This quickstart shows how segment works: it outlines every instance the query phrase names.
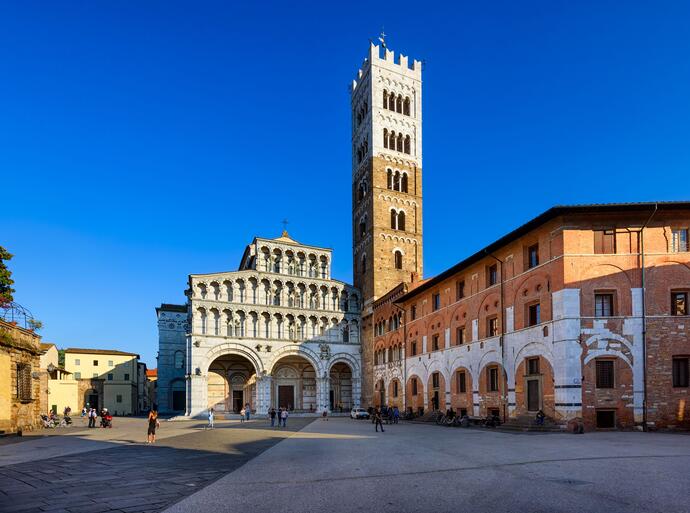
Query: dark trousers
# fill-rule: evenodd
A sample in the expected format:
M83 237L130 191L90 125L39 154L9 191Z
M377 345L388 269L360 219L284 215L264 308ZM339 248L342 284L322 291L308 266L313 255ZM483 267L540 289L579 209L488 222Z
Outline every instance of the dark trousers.
M89 422L88 427L90 428L95 427L95 418L93 417L89 417Z
M380 424L381 427L381 432L384 432L384 430L382 422L380 419L376 419L375 422L376 433L377 431L378 433L378 428Z

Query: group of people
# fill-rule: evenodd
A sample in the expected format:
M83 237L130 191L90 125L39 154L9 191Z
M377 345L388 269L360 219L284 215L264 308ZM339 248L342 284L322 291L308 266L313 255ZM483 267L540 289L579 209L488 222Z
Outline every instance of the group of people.
M82 410L81 415L82 419L88 418L88 428L96 428L97 419L100 415L101 418L101 427L109 427L112 422L112 415L109 413L107 408L103 408L99 413L95 408L84 406Z
M278 423L278 427L286 427L287 418L289 417L288 408L282 407L277 410L273 407L269 410L268 415L270 419L271 427L275 427L276 419Z
M400 417L400 412L398 406L389 406L384 405L380 409L376 408L370 408L369 413L375 426L376 431L377 433L380 426L381 432L385 432L383 427L384 419L387 424L398 424Z

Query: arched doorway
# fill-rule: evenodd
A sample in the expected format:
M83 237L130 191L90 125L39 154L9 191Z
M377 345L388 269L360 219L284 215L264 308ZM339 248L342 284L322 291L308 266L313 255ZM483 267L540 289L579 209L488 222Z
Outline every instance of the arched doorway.
M93 408L99 411L99 395L97 390L93 389L89 389L84 392L84 405L88 408Z
M348 411L352 408L353 404L352 375L352 370L349 365L343 362L337 362L331 367L330 374L329 406L330 410L339 412Z
M233 412L238 413L247 402L254 408L256 392L256 374L252 363L246 358L239 355L227 354L214 359L209 368L208 373L207 390L208 408L213 408L218 412Z
M286 408L291 411L315 412L318 402L316 386L316 372L312 364L302 356L292 355L279 359L272 368L272 378L271 405L276 408Z

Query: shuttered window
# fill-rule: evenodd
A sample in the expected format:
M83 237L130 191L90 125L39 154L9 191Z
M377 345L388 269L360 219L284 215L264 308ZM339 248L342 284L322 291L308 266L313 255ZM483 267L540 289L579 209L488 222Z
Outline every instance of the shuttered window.
M466 375L465 371L459 371L456 373L457 389L459 393L466 393Z
M610 360L596 360L596 388L614 388L614 361Z
M615 254L616 252L615 230L611 229L605 230L594 230L594 254Z
M595 317L609 317L614 315L613 300L613 294L595 294Z
M30 401L32 398L31 367L29 364L21 363L16 364L16 381L17 399L21 401Z

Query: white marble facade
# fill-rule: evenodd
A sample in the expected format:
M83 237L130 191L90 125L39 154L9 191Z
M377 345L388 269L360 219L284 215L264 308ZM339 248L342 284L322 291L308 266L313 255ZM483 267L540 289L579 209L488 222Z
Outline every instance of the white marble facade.
M361 377L360 342L360 295L352 286L331 278L331 249L302 245L284 234L276 239L256 238L245 250L238 271L189 276L188 300L186 305L162 305L157 310L159 331L158 396L159 409L164 412L184 410L185 415L195 416L212 407L221 412L237 411L248 402L256 413L264 413L271 407L285 406L295 411L316 413L359 406Z

